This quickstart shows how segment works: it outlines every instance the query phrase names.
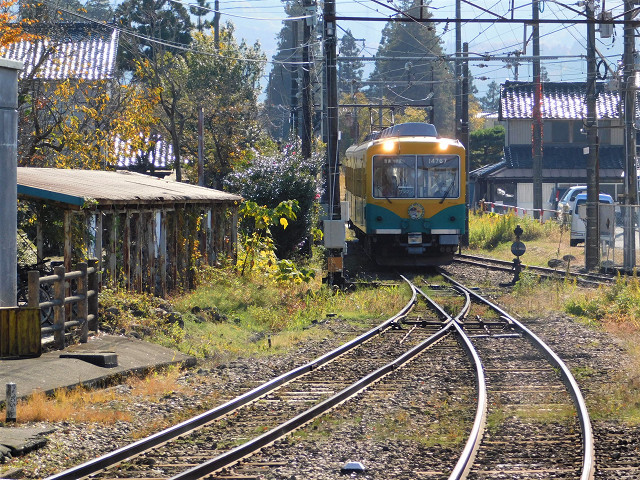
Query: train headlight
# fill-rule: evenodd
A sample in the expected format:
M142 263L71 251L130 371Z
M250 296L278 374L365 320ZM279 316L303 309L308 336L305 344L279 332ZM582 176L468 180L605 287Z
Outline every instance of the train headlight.
M396 142L393 140L388 140L383 143L382 147L383 151L389 153L394 151L396 147Z
M439 144L439 147L441 151L446 151L448 147L449 143L445 141L441 141Z

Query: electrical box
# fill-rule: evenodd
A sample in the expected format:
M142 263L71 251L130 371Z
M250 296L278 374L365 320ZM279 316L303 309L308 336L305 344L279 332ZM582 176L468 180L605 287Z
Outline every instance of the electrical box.
M613 31L613 24L609 23L601 23L599 27L600 37L603 38L611 38ZM612 21L612 13L609 11L602 11L600 15L600 21Z
M343 249L346 241L345 224L343 220L324 220L324 247L331 249Z
M347 222L350 218L350 205L348 201L341 201L340 204L341 218L343 222Z

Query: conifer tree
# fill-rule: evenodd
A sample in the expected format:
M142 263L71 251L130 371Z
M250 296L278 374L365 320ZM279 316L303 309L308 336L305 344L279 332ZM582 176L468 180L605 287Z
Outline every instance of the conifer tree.
M441 135L454 135L454 88L451 64L441 58L443 54L442 41L436 32L437 24L410 22L388 22L382 32L382 37L377 55L382 58L376 61L375 68L370 79L378 82L370 88L370 98L382 99L389 103L409 104L413 103L420 104L431 103L434 107L433 121ZM428 2L417 0L403 0L400 10L414 17L428 18L432 16L428 9ZM422 57L426 59L407 60L406 57Z

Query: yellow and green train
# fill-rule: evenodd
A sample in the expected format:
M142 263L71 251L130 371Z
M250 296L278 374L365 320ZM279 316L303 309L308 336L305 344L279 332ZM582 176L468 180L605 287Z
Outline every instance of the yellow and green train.
M377 136L347 150L344 165L346 194L350 215L349 224L369 255L380 265L441 265L450 262L460 243L461 237L466 233L467 215L465 199L466 182L465 149L458 140L439 138L434 125L423 123L404 123L387 128Z

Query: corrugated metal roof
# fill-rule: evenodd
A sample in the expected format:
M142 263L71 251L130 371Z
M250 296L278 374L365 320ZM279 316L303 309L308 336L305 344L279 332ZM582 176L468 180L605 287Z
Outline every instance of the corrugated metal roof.
M118 205L152 205L179 203L219 203L242 201L240 196L204 187L162 179L146 175L125 171L74 170L68 169L18 167L18 194L25 197L45 199L61 202L79 208L86 203L95 201L101 206Z
M542 87L542 118L547 119L581 119L586 117L586 82L543 82ZM500 120L509 119L528 119L533 117L534 86L532 82L522 82L506 81L501 87L499 116ZM620 118L620 113L619 105L620 97L618 92L605 91L604 83L596 83L596 109L598 118Z
M580 169L585 168L586 161L582 146L543 146L543 168L568 169ZM532 149L531 145L513 145L509 146L505 146L505 160L509 169L532 168L533 164ZM622 146L599 146L599 164L601 169L624 169L624 151Z
M115 139L115 154L118 160L117 163L118 168L128 168L140 164L140 157L146 156L148 163L153 165L157 169L162 169L174 163L173 147L171 143L164 140L158 134L147 140L148 143L153 142L153 148L145 152L139 150L135 151L125 142L118 138Z
M47 80L63 80L69 78L81 78L87 80L97 80L111 78L114 72L118 41L118 30L111 26L105 25L82 23L58 23L53 25L37 23L24 29L30 33L36 34L42 38L32 42L24 41L14 43L0 49L0 56L24 62L24 68L20 73L21 78L29 76L45 54L49 51L47 58L35 74L35 78Z

